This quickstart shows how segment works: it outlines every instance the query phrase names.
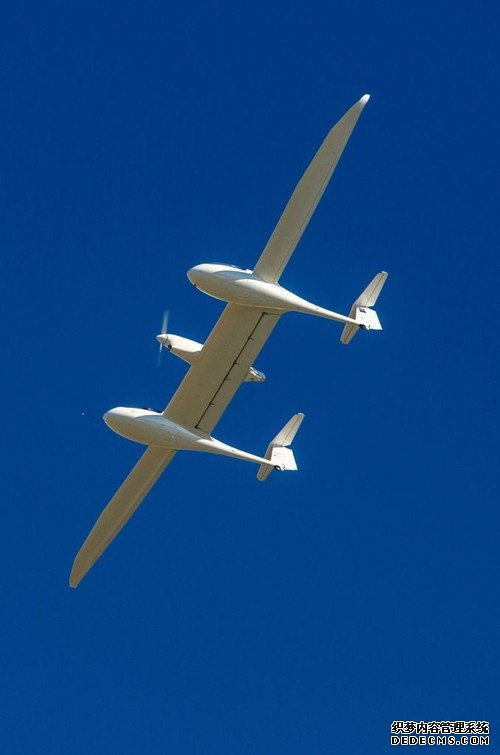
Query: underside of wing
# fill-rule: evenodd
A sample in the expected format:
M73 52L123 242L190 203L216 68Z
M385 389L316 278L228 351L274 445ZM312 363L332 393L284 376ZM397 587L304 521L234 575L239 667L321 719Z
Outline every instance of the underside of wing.
M193 427L210 434L241 384L245 379L249 369L278 321L280 315L266 312L258 309L232 304L228 304L205 343L199 360L192 366L163 413L167 418L184 426Z
M369 99L369 95L364 95L356 104L351 107L329 133L296 187L253 271L255 275L268 282L277 282L304 232L327 186L364 106Z
M174 456L176 452L171 450L151 446L145 452L101 514L82 546L75 559L70 576L70 585L75 588L104 551L125 525Z

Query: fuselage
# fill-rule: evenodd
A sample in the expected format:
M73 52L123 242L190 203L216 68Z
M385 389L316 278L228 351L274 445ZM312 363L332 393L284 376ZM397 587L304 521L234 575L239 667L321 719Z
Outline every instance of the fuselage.
M115 432L123 437L145 445L163 446L174 449L179 448L179 444L194 442L197 436L178 425L168 420L160 414L152 410L124 407L117 407L110 410L103 415L104 422Z
M245 306L254 307L270 312L283 313L293 311L319 316L345 323L358 324L353 319L315 305L289 291L278 284L265 281L254 275L253 271L230 265L208 263L204 263L191 268L187 274L188 278L193 285L208 295L221 300Z
M161 414L152 410L127 407L117 407L110 410L103 415L104 422L116 433L130 440L149 446L163 447L175 450L187 450L204 452L227 456L270 466L276 466L266 459L235 448L215 439L199 430L186 428L169 420Z

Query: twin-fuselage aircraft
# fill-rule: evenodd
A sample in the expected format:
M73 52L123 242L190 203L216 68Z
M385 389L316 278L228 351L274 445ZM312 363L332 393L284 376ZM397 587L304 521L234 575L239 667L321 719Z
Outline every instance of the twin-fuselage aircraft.
M103 414L104 422L118 434L144 445L148 448L102 513L77 554L70 576L70 585L76 587L141 503L179 449L227 456L259 464L257 478L263 482L273 470L286 471L297 469L291 445L303 419L303 413L296 413L269 444L264 456L255 455L228 445L212 437L212 432L241 384L246 381L262 382L266 377L252 365L282 315L288 312L299 312L329 319L343 324L341 343L348 344L359 330L382 329L374 307L387 276L385 272L378 273L352 306L348 316L336 313L305 300L281 286L279 280L322 196L362 110L369 98L366 94L332 128L295 189L254 269L243 269L229 264L199 264L186 273L191 283L202 292L228 303L204 345L179 336L163 333L157 336L159 343L191 365L173 397L163 412L137 408L117 407Z

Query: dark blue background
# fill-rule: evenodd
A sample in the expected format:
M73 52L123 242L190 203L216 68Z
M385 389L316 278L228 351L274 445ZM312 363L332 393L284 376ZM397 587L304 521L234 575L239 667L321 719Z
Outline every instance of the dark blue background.
M1 553L3 748L9 753L320 754L386 752L392 719L498 719L499 624L498 389L498 225L494 214L498 168L498 4L494 2L202 3L18 2L3 12L1 164L3 512ZM295 314L284 317L257 361L268 382L243 386L218 427L215 436L258 454L292 413L303 410L307 417L294 445L300 471L256 483L256 467L222 458L180 453L129 525L75 592L66 584L73 557L98 515L141 452L80 412L101 413L114 405L164 406L185 372L185 365L168 354L156 370L157 332L164 307L171 307L171 332L204 341L223 305L194 291L184 274L191 265L210 260L253 266L297 181L330 127L366 91L372 95L324 198L282 279L285 286L320 304L343 312L379 269L391 272L378 307L384 332L359 335L347 349L339 344L340 326Z

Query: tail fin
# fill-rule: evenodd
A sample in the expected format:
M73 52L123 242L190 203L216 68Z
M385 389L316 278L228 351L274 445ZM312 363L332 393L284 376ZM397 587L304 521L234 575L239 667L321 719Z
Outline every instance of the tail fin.
M344 344L348 344L360 328L381 330L382 327L375 311L370 309L376 302L388 276L387 272L383 271L376 275L368 286L352 305L349 317L355 319L360 325L346 324L342 332L340 341Z
M265 457L273 463L276 469L283 471L288 470L296 470L297 468L293 452L288 446L290 446L304 418L304 413L296 413L275 437L268 446ZM266 480L273 468L264 464L259 467L257 478L260 482Z

